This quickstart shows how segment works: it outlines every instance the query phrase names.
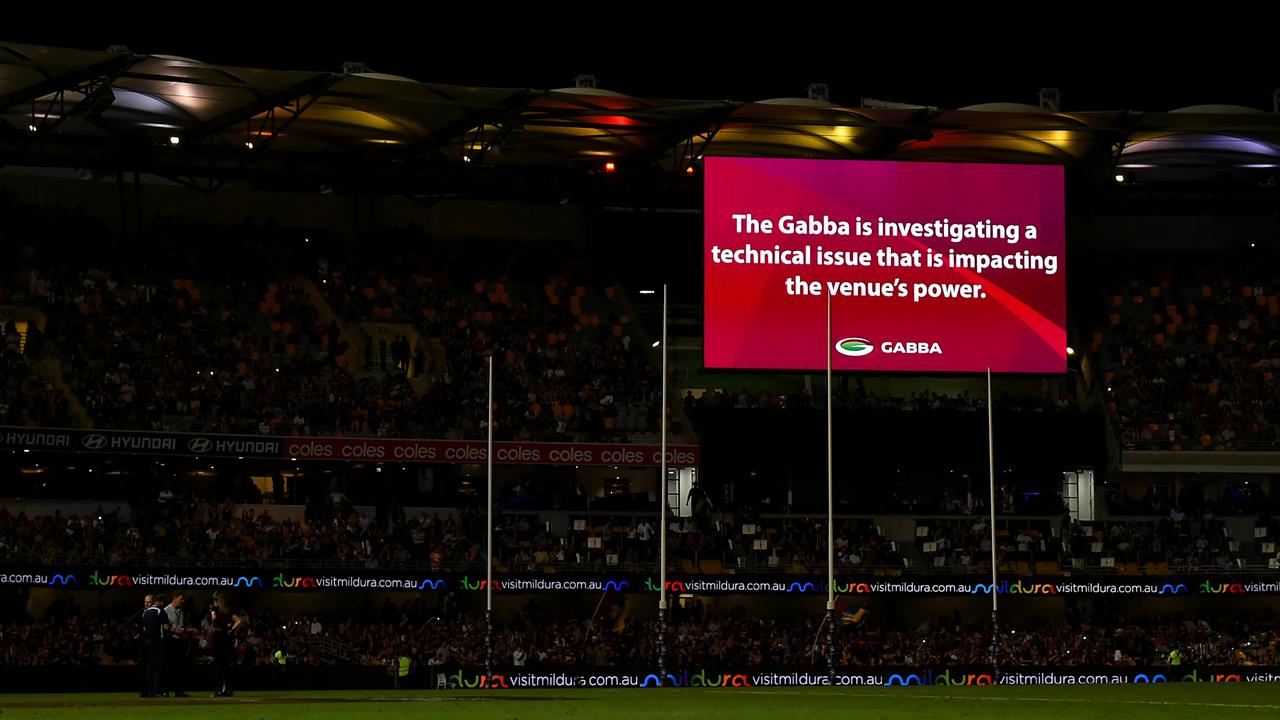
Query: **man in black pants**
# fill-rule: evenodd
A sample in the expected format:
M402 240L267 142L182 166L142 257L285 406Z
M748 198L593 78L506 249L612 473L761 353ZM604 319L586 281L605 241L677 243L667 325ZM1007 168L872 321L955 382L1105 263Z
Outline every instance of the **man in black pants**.
M187 649L189 633L183 608L185 597L183 591L177 591L164 610L169 626L164 644L165 656L166 685L171 689L174 697L189 697L185 690L185 673L187 662Z
M148 669L147 656L143 634L143 619L147 611L153 603L154 597L149 594L144 597L142 610L131 616L130 622L134 629L134 634L138 665L141 671L141 698L151 697L148 686Z
M145 682L144 697L161 697L161 685L164 667L164 639L167 633L168 619L162 608L165 598L154 598L142 616L142 630L143 652L145 660Z

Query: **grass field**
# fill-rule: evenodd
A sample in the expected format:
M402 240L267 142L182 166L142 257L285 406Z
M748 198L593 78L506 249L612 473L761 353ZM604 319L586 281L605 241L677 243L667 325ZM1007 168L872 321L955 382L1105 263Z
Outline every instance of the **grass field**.
M422 692L357 692L253 693L229 699L198 698L146 700L123 694L0 695L0 720L34 719L45 720L79 719L110 720L128 718L202 720L299 720L341 718L416 719L438 717L454 720L531 720L559 718L605 719L614 718L780 719L805 717L874 719L971 718L1026 718L1036 720L1107 718L1111 720L1168 720L1215 717L1280 718L1280 684L1242 684L1182 683L1163 685L1076 687L944 687L813 689L792 688L706 689L533 690Z

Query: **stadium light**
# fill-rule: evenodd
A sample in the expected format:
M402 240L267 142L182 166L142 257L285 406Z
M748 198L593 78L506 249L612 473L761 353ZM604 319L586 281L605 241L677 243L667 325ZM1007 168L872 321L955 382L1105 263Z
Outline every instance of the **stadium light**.
M604 166L605 173L611 173L615 172L616 168L616 164L611 161L607 161Z
M662 341L654 341L651 346L651 347L656 348L660 346L661 342Z
M1122 184L1126 182L1126 177L1123 173L1117 172L1114 176L1115 182Z
M181 140L180 136L174 135L169 136L169 141L171 145L176 145L180 144Z
M1066 349L1066 354L1069 356L1073 356L1075 353L1074 349L1071 347L1069 345Z
M254 143L250 141L246 141L245 144L246 149L251 150L255 149L254 148Z

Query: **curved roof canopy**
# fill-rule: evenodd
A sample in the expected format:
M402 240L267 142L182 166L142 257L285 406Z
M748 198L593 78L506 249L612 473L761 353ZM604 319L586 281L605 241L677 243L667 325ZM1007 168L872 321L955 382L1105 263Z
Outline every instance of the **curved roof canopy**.
M264 157L369 158L431 166L471 164L493 167L597 167L606 160L689 173L703 154L1065 164L1071 166L1099 162L1126 168L1210 166L1273 167L1280 163L1280 115L1247 108L1209 104L1166 112L1055 112L1017 103L992 103L951 110L917 107L851 108L819 100L784 98L744 102L638 98L595 88L534 89L465 87L368 72L283 71L214 65L180 57L61 49L0 42L0 152L11 162L29 159L78 167L128 151L161 158L160 153L188 153L237 168L255 167Z

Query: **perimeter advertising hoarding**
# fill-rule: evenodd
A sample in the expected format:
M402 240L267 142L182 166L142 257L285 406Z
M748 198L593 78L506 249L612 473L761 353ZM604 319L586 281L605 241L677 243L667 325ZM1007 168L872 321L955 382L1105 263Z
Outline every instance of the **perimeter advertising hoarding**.
M172 456L337 461L413 462L466 464L486 462L486 442L479 440L342 437L312 437L178 433L0 426L0 450L148 455L157 457ZM581 465L639 467L657 467L662 457L659 445L504 441L494 441L495 465ZM667 464L678 467L696 466L700 461L700 447L685 445L667 445Z
M8 563L0 567L0 587L47 587L73 589L196 588L277 591L373 590L487 592L487 579L474 572L432 571L405 569L358 568L345 563L300 567L286 563L245 563L223 560L215 568L198 564L130 565L92 565ZM1142 596L1175 599L1188 596L1215 597L1230 602L1250 596L1280 596L1280 581L1270 577L1186 575L1121 579L1114 576L1021 577L990 583L977 576L919 576L910 578L877 576L837 577L834 588L836 595L867 597L977 597L998 594L1018 601L1069 596ZM660 581L651 574L600 569L575 571L567 567L556 573L496 573L491 591L510 594L537 593L616 592L655 594L661 589ZM667 580L667 592L706 595L827 595L825 579L771 572L766 574L674 576Z
M705 159L705 364L708 368L825 371L828 352L836 370L938 372L1061 373L1066 367L1063 168L1055 166L709 157ZM832 296L831 344L826 341L826 296Z

